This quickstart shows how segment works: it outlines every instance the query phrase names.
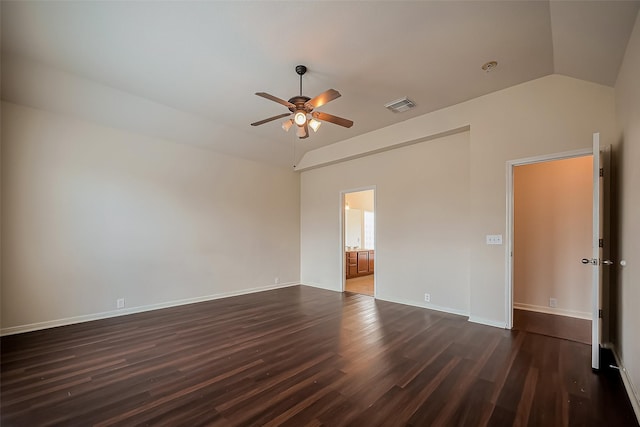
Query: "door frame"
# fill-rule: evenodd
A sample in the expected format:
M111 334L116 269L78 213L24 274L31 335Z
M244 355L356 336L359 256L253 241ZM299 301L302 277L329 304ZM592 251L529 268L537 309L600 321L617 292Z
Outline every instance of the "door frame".
M519 166L544 162L574 158L593 155L593 148L582 149L518 159L507 161L506 165L507 185L507 219L506 240L507 244L505 248L506 270L505 305L505 323L506 329L513 329L513 257L514 235L514 194L513 177L514 167Z
M346 224L345 207L345 196L350 193L373 190L374 200L374 227L375 245L374 249L375 253L374 281L373 298L377 298L377 287L376 280L378 268L378 249L377 214L377 192L376 185L370 185L372 186L358 187L353 189L341 190L339 195L340 199L339 206L340 210L339 214L340 246L339 250L340 262L341 292L345 291L346 282L345 259L345 228Z

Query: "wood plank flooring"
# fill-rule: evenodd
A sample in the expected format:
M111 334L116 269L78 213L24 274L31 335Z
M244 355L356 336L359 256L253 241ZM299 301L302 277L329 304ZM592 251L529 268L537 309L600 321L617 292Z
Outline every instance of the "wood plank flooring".
M357 293L365 295L374 296L374 276L372 273L371 275L363 276L345 280L345 291Z
M534 312L525 310L513 309L513 329L531 332L579 342L591 345L591 320L580 319L576 318L552 314Z
M54 425L85 426L137 425L286 426L403 426L523 426L633 426L637 424L617 371L606 371L596 375L590 368L590 346L522 331L508 331L467 322L466 318L382 301L351 293L339 293L301 286L287 288L1 338L1 420L2 427Z

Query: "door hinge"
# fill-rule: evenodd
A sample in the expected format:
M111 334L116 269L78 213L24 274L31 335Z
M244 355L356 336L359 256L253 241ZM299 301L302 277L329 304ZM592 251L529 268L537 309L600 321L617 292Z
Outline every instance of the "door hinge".
M599 239L599 247L602 248L604 247L604 239Z
M600 309L598 311L598 316L599 318L603 318L603 311L604 310Z
M604 177L604 168L600 168L599 171L599 175L600 177Z

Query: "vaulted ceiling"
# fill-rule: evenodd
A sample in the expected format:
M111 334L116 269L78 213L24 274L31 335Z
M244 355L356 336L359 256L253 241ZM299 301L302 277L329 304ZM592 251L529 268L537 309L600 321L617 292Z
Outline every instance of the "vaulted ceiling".
M289 165L304 152L555 72L609 86L614 85L640 1L430 1L342 2L338 1L92 2L1 2L2 46L2 99L78 117L98 123L278 165ZM249 123L287 111L284 107L254 95L259 90L287 99L299 93L299 80L293 68L302 63L310 69L304 77L304 94L312 97L332 87L343 95L318 110L352 119L356 123L350 130L326 123L306 140L297 139L294 132L284 133L278 120L255 128ZM395 114L384 108L385 103L408 95L418 106L407 113ZM481 70L483 63L496 60L499 67L488 73Z

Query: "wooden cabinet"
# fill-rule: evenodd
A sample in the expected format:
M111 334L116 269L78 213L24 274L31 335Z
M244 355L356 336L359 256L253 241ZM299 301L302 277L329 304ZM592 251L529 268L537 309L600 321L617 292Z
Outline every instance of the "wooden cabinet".
M346 252L346 267L345 269L347 278L358 277L357 252Z
M358 275L365 275L369 273L369 252L367 251L358 251L357 254L357 271Z
M345 252L345 271L347 279L355 277L369 275L374 273L374 250L365 250L363 251L349 251Z

